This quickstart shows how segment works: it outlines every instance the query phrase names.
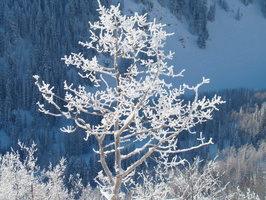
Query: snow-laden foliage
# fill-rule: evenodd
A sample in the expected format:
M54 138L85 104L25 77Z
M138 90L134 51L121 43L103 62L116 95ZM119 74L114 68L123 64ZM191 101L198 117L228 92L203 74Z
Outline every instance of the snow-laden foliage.
M201 132L198 137L198 143L186 148L179 148L178 139L179 134L185 131L189 134L197 134L191 130L196 125L212 119L212 111L218 110L217 105L224 103L218 95L210 99L198 97L198 90L204 84L209 83L209 79L203 78L202 82L194 86L182 85L175 89L170 83L171 79L183 76L184 69L179 73L174 73L173 66L168 66L167 59L172 59L173 53L164 51L165 40L170 34L163 30L164 24L157 24L156 20L148 22L145 15L135 14L129 17L122 15L119 6L112 6L108 9L99 3L99 21L90 24L91 28L90 42L79 42L85 47L112 58L113 64L105 66L96 56L91 59L87 59L80 53L74 53L63 58L67 66L72 65L81 70L80 76L93 82L98 89L96 92L92 92L86 87L81 85L76 88L70 83L64 82L65 97L59 97L53 92L54 87L40 80L39 76L34 76L37 85L44 99L55 107L58 112L52 112L45 108L45 104L38 103L41 112L55 116L63 116L74 121L76 126L61 127L62 131L69 133L81 128L86 131L86 139L93 135L96 139L100 148L94 151L100 155L100 160L103 170L99 174L97 182L103 195L108 199L119 199L125 197L121 190L122 185L126 186L130 181L137 167L141 165L148 157L157 152L165 165L171 167L180 164L176 156L169 158L169 155L192 150L212 143L211 139L206 142ZM92 125L87 121L86 114L101 118L101 123ZM186 102L182 98L186 91L194 91L194 100ZM127 146L133 142L136 147L132 152L123 153ZM114 165L110 167L107 162L109 157L114 158ZM135 160L123 168L121 164L128 160ZM128 65L123 64L125 60L129 60Z
M152 199L156 200L165 199L220 199L226 199L228 195L224 191L227 184L222 183L220 179L222 174L219 173L218 166L217 162L211 161L206 164L204 168L200 165L201 161L197 156L193 163L184 162L178 167L171 169L160 166L155 167L153 175L145 173L140 173L141 177L144 177L142 183L133 182L131 184L135 186L131 196L132 199Z
M24 159L20 156L20 152L16 151L8 152L4 155L0 157L0 200L21 199L37 200L52 199L58 199L64 200L69 199L73 199L82 192L83 193L89 195L93 200L93 192L89 185L85 189L79 177L75 178L72 175L69 180L66 180L65 176L64 176L66 168L65 163L65 159L61 159L59 163L55 166L50 165L47 170L40 170L40 168L37 164L37 158L34 157L34 154L37 150L36 145L34 142L31 147L27 147L23 144L19 142L19 145L26 155ZM69 186L65 185L68 181ZM95 200L97 197L95 194ZM82 196L79 198L82 199Z
M19 199L39 200L54 199L64 199L94 200L105 199L103 195L96 189L92 190L91 185L84 186L78 175L70 177L68 181L64 176L66 167L65 164L65 159L62 159L59 164L54 167L50 165L48 169L40 171L40 167L36 163L37 159L33 156L37 150L35 142L31 147L27 147L20 143L21 149L25 151L26 156L23 160L18 151L7 152L4 156L0 156L0 200ZM259 200L259 197L249 189L244 193L238 186L234 191L224 191L227 185L220 181L222 175L217 168L220 162L212 161L208 162L204 167L200 166L201 162L197 157L193 163L184 162L180 165L171 169L161 165L156 166L152 172L146 171L138 172L139 178L135 181L131 178L129 182L128 193L124 199L160 200L165 199L226 199L230 200L234 199L255 200Z
M212 199L226 199L226 194L224 191L228 183L221 182L221 176L224 175L220 173L218 169L218 165L215 158L213 161L209 161L203 168L200 166L202 161L197 156L193 163L186 162L182 167L174 170L174 174L172 180L168 182L174 190L174 195L180 199L199 199L203 200Z
M228 199L239 200L237 199L248 200L260 200L259 196L255 193L249 189L248 188L246 192L241 191L238 186L237 188L237 192L233 193L230 195L228 195Z
M222 151L220 157L224 159L218 160L218 165L221 171L225 172L221 180L223 182L231 182L226 189L228 193L232 193L233 190L236 194L238 193L237 186L241 190L247 193L249 188L250 194L255 192L261 199L265 199L266 192L265 187L265 177L264 172L265 174L266 146L266 142L261 142L261 144L256 148L251 145L244 145L238 149L232 147Z
M212 199L235 200L243 199L244 200L260 200L259 196L248 188L245 192L239 188L239 186L228 191L230 187L231 182L221 182L225 173L221 173L219 162L215 159L203 165L199 157L196 157L192 163L185 161L183 162L177 167L170 169L164 166L159 165L155 167L153 172L138 172L143 181L131 181L131 185L134 189L130 191L128 199L157 200L166 199L171 200L169 199L181 200L194 199L207 200Z

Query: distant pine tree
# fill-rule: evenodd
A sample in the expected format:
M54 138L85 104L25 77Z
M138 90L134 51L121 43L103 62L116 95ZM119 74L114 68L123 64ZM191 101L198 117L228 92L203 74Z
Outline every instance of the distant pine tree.
M266 0L264 0L262 3L262 11L264 14L266 18Z
M240 21L239 20L241 19L240 8L238 8L236 16L236 20Z
M181 19L182 15L185 13L185 4L184 0L172 0L170 3L170 9L173 14L179 19Z
M215 20L215 15L216 7L215 3L211 5L209 9L207 17L209 21L214 22Z
M253 3L253 0L243 0L244 5L246 6Z
M226 0L219 0L218 2L222 9L226 11L227 13L229 10L229 6Z

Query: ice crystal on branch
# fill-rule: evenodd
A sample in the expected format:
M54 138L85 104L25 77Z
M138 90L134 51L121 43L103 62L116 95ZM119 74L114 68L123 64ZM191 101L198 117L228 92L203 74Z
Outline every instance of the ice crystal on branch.
M63 57L65 64L74 66L82 71L79 75L83 78L87 78L97 86L102 86L95 92L91 92L83 86L76 88L66 82L64 86L66 93L64 99L55 95L49 85L44 82L39 82L39 76L35 76L37 86L45 99L57 109L59 113L52 113L44 108L44 105L38 103L41 112L74 120L76 127L71 126L60 129L65 132L70 132L78 127L84 129L88 137L94 135L100 148L96 151L100 156L100 160L103 170L99 175L98 183L103 195L108 199L118 199L124 196L120 186L127 185L133 172L150 156L155 152L159 152L163 157L164 163L167 159L171 167L180 162L176 159L168 159L168 155L188 151L212 143L211 140L205 141L201 134L199 138L199 143L185 149L180 149L178 143L178 137L181 132L186 131L190 134L195 134L191 129L195 126L212 118L212 112L217 109L216 105L224 103L218 95L210 99L204 98L199 100L198 91L200 86L209 83L209 79L203 78L202 82L192 87L185 85L175 88L167 81L168 77L175 78L183 76L184 69L175 75L173 66L168 66L167 60L172 59L174 52L165 53L164 48L166 38L171 35L163 29L165 25L156 23L156 20L148 22L145 15L135 14L129 17L122 15L119 6L112 6L108 9L99 3L99 21L90 24L91 28L90 42L79 42L86 48L95 50L99 53L107 54L112 58L113 64L107 67L95 56L90 60L86 58L80 53ZM84 114L101 117L101 122L93 126L84 118ZM186 103L181 97L187 90L194 91L194 100ZM128 153L123 153L129 143L134 143L139 147ZM138 160L123 168L121 163L138 156ZM110 157L114 158L114 165L111 169L105 160ZM124 59L131 61L125 66L120 66ZM64 106L60 107L55 99L63 102ZM112 135L111 141L107 136ZM123 73L121 67L126 69Z

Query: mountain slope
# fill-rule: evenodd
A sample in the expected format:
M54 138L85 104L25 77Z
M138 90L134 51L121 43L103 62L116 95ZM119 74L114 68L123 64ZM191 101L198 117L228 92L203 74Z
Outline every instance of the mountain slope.
M154 2L153 7L149 15L151 19L156 18L162 23L167 24L166 30L176 33L168 39L166 45L167 49L177 52L174 58L170 63L174 65L177 71L186 68L185 77L181 80L174 80L176 85L183 82L191 84L195 84L199 82L203 76L211 79L211 84L204 86L203 90L215 90L229 88L236 88L241 87L257 89L261 89L266 88L266 82L265 78L266 70L266 20L261 10L261 6L258 2L246 6L240 1L233 0L228 2L229 8L227 12L216 2L215 22L207 22L207 28L209 32L206 48L202 49L198 48L197 43L198 36L190 34L188 22L184 16L180 21L166 8L161 7L159 3ZM135 6L129 2L125 3L125 11L131 10L134 11L141 10L142 4ZM240 20L235 19L239 8Z

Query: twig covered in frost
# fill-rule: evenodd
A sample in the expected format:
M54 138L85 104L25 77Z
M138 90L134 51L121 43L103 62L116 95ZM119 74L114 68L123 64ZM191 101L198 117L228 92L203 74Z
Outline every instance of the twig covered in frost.
M148 22L146 16L135 13L129 17L122 15L118 5L107 8L99 3L99 21L90 24L91 28L90 42L80 42L81 45L89 49L93 49L100 53L108 54L113 59L113 65L106 67L95 56L90 60L85 58L81 53L63 57L67 66L72 65L81 70L80 77L88 79L97 86L105 85L94 92L90 92L83 85L76 88L66 82L64 87L66 93L64 98L59 97L53 93L53 88L43 81L39 81L39 76L34 76L37 85L44 98L57 109L59 113L52 113L39 103L40 111L55 116L64 116L75 121L76 127L61 128L66 132L71 132L78 127L86 130L87 138L94 135L100 148L96 151L100 156L100 160L103 170L99 176L98 184L103 194L109 199L118 199L122 196L121 186L126 185L132 175L133 171L155 152L168 156L173 153L179 153L201 147L212 143L211 139L207 141L200 135L198 144L184 149L179 149L177 139L180 133L186 131L190 134L195 134L191 129L195 126L212 118L212 111L218 110L217 105L224 103L218 95L210 99L205 98L199 99L199 88L204 84L209 83L209 79L203 78L202 82L195 86L191 87L184 84L175 89L168 81L169 78L180 78L185 70L175 74L173 66L168 66L167 60L173 57L173 52L165 53L164 46L166 38L172 34L163 30L165 25L156 23L156 20ZM101 117L101 122L93 126L84 118L84 114ZM194 91L194 100L185 103L181 97L187 90ZM138 148L126 154L122 152L128 143L135 143ZM121 165L123 160L133 159L136 155L140 158L123 169ZM110 156L114 156L114 165L110 168L105 160ZM119 66L125 58L132 63L125 66ZM115 84L107 83L107 77L114 80ZM171 159L171 165L179 162L175 159ZM56 103L56 98L62 103L63 107ZM126 72L121 73L121 67L124 67ZM108 139L107 135L112 135L112 140ZM115 168L113 174L111 168Z

